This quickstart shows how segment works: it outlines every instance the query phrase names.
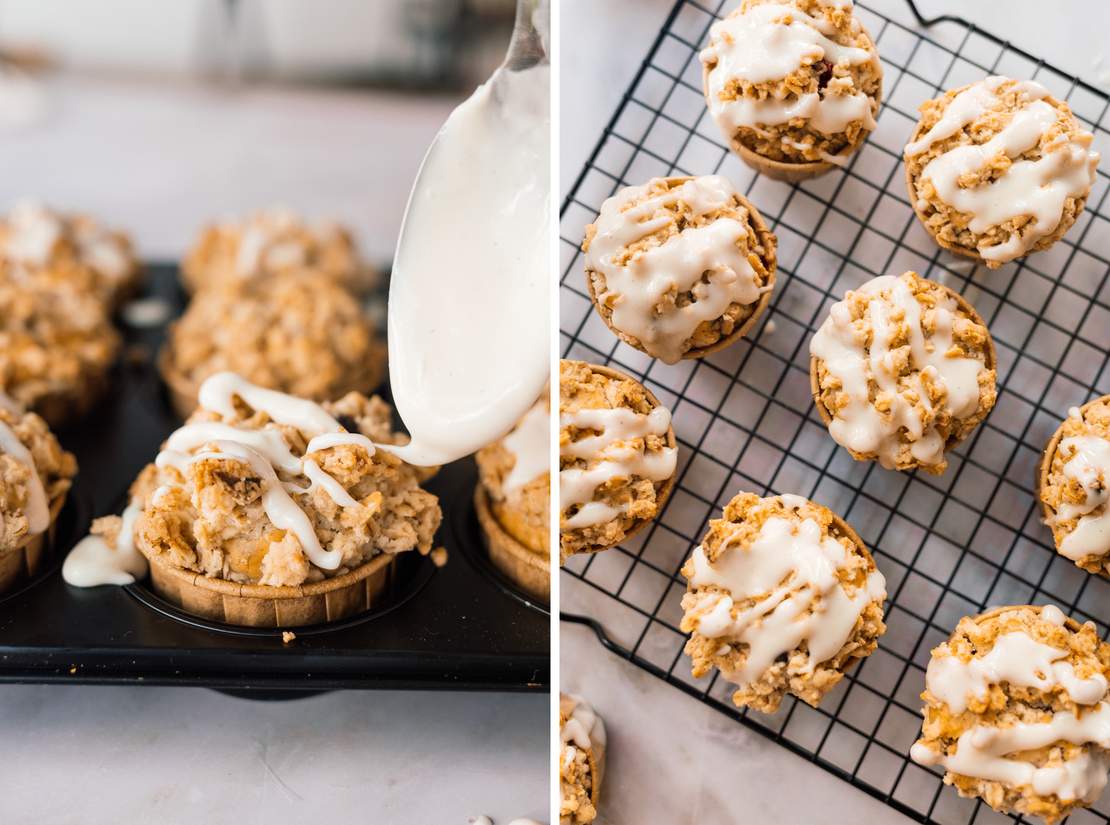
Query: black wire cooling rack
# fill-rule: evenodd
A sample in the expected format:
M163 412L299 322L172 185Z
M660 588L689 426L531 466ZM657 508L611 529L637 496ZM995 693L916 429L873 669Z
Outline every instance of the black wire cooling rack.
M874 37L884 65L884 101L876 130L846 168L795 186L758 176L730 154L704 107L698 53L709 27L736 0L679 0L562 207L561 347L566 357L614 365L639 378L671 409L680 447L677 487L656 523L621 548L570 560L562 582L563 619L591 625L604 645L654 675L821 766L917 821L932 823L1010 822L977 801L961 799L934 773L909 762L908 751L919 732L924 670L931 648L947 637L960 617L1000 604L1054 603L1079 620L1093 619L1105 637L1110 616L1110 583L1086 573L1055 553L1034 498L1034 475L1040 452L1069 407L1110 392L1110 211L1107 172L1101 171L1082 218L1054 248L991 272L940 250L912 215L903 180L900 151L911 133L919 104L945 90L994 73L1037 80L1070 104L1105 157L1110 157L1110 97L958 17L923 21L911 4L882 0L857 5L857 13ZM677 571L724 504L739 490L807 495L846 517L870 547L888 583L887 631L877 650L815 708L788 699L774 716L743 712L731 705L731 686L716 677L693 680L678 626L685 583ZM853 461L828 435L811 403L807 343L832 302L871 277L912 269L961 291L988 322L998 349L999 397L990 418L952 455L945 475L901 474ZM590 308L578 245L605 196L659 174L725 174L757 205L779 238L779 279L770 310L746 340L708 358L667 366L619 342ZM1072 815L1071 823L1110 823L1109 793L1093 810Z

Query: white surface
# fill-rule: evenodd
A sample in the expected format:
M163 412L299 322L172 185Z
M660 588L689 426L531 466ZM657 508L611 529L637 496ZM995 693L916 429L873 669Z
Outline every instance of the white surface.
M843 822L904 823L910 821L851 786L605 651L590 632L565 622L561 626L561 688L582 694L606 720L610 741L602 811L606 823L665 822L674 825L743 821L780 825ZM571 187L652 43L673 4L667 0L562 0L561 153L560 183L563 195ZM1104 41L1107 14L1095 0L1068 2L1068 15L1045 11L1045 4L1031 0L1010 0L1005 15L998 14L998 4L974 4L953 0L919 0L924 15L959 14L1059 66L1106 88L1105 66L1109 50ZM604 596L563 576L563 609L586 612ZM869 7L906 16L902 0L870 0ZM1085 14L1104 19L1100 25L1074 25Z

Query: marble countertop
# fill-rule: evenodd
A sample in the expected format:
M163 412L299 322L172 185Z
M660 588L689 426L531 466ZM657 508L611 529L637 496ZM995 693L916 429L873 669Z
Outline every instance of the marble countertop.
M745 821L777 825L806 825L832 822L907 823L911 821L871 797L605 650L588 629L564 621L561 625L561 688L588 697L605 719L610 742L601 821L613 825L646 822L691 825ZM563 194L570 188L673 5L670 0L562 0L561 147L560 181ZM919 0L923 15L958 14L1102 88L1110 88L1103 26L1078 26L1059 18L1052 26L1045 22L1045 5L1035 0L1010 0L1004 16L997 14L997 4L973 4L950 0ZM565 575L562 580L563 610L598 614L598 593ZM1100 4L1091 0L1068 3L1069 19L1095 15ZM903 0L866 0L876 10L904 9Z

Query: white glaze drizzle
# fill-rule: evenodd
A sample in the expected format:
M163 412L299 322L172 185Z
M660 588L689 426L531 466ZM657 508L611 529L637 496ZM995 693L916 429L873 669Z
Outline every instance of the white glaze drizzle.
M849 561L845 547L832 536L821 537L821 526L811 518L796 522L775 516L764 522L756 539L747 547L729 545L712 564L700 545L693 552L692 588L714 585L728 592L703 591L693 608L713 604L711 610L700 617L695 631L709 638L728 636L748 646L746 658L737 669L723 674L740 686L754 683L782 654L789 653L805 640L808 652L807 671L836 655L847 641L867 604L886 599L885 579L876 569L868 573L865 584L850 596L836 575ZM736 608L736 604L753 598L756 602L747 608ZM798 502L783 497L787 506L796 507Z
M1042 85L1030 81L1018 84L1027 99L1005 128L983 145L960 145L931 160L921 172L922 179L929 179L944 203L971 216L967 228L978 234L1022 215L1031 218L1019 231L1011 232L1007 240L993 245L985 239L977 248L983 260L1002 263L1021 257L1041 239L1058 228L1067 197L1080 197L1093 186L1099 154L1089 150L1092 136L1084 131L1071 140L1047 146L1039 160L1017 160L993 180L971 187L960 186L960 177L984 168L1000 154L1012 159L1039 145L1044 134L1060 120L1058 111L1043 99L1050 95ZM907 159L966 127L997 104L999 90L1009 79L995 76L972 85L951 100L939 121L924 135L904 148Z
M22 202L13 208L6 220L8 236L0 252L21 264L38 267L48 264L58 243L68 237L75 247L80 260L106 277L117 279L124 277L129 269L129 258L123 246L114 236L91 221L69 219L33 202Z
M937 464L942 460L945 444L935 426L925 427L914 407L899 388L892 366L890 343L895 332L895 311L901 314L908 325L911 365L915 372L903 379L928 412L931 408L922 380L922 374L947 390L945 403L957 420L966 418L977 412L979 399L978 375L987 368L982 360L947 354L953 347L952 330L957 311L956 301L945 296L934 309L935 330L927 339L923 327L923 310L903 277L881 276L862 285L857 292L870 296L866 318L872 329L872 340L868 348L861 327L852 320L847 298L831 306L829 316L811 341L810 353L823 361L828 372L839 380L850 402L837 412L830 425L830 434L841 445L862 454L876 453L882 467L895 467L900 447L899 433L903 431L911 442L911 456L925 464ZM869 400L870 380L891 399L890 412L884 415Z
M674 474L677 458L677 448L667 447L653 451L628 443L651 435L665 436L670 426L670 411L658 405L645 415L626 408L608 409L585 409L560 415L560 426L596 430L600 433L561 446L561 456L596 461L596 465L588 469L570 468L560 470L560 508L564 514L572 505L582 505L574 515L563 520L563 528L570 529L593 526L607 522L624 512L625 506L615 507L604 502L592 500L598 487L614 479L638 476L657 482L668 479Z
M615 328L638 339L648 353L668 363L676 363L683 356L683 346L701 323L720 318L732 303L747 305L755 304L765 291L756 280L756 272L736 243L747 238L747 227L739 220L721 217L702 227L688 227L657 246L638 252L624 264L617 260L628 246L668 226L674 219L663 209L683 203L693 219L733 206L736 193L732 183L722 176L704 176L692 179L629 207L661 180L623 189L603 203L586 257L587 268L605 275L605 289L597 296L600 303L612 306L611 322ZM696 300L683 307L668 305L661 314L656 308L666 296L690 291Z
M560 729L560 739L563 745L570 743L583 750L589 749L595 745L603 748L606 744L606 732L603 722L592 706L581 697L575 694L566 694L575 704L570 715Z
M512 496L533 480L548 472L550 463L550 413L547 402L542 399L529 410L502 442L505 448L513 455L515 460L512 468L501 484L505 497Z
M1062 468L1066 480L1079 482L1086 496L1080 503L1062 502L1056 509L1055 515L1047 520L1050 526L1077 519L1075 527L1065 535L1059 546L1059 552L1066 557L1077 561L1089 556L1103 556L1110 552L1110 453L1110 441L1094 435L1082 435L1062 439L1057 450L1074 452Z
M0 452L8 455L28 470L26 513L29 535L36 535L42 533L48 529L50 522L49 506L44 486L38 473L32 453L5 422L0 421Z
M126 585L144 577L147 571L147 560L136 547L134 540L134 527L141 510L141 501L133 499L123 512L119 535L114 548L100 535L89 535L76 544L67 556L63 564L62 573L64 581L71 586L82 587L92 587L105 584Z
M293 212L280 206L253 213L242 225L236 252L234 274L242 278L254 276L272 266L280 268L297 266L307 262L307 250L303 242L294 237L289 237L291 233L309 230Z

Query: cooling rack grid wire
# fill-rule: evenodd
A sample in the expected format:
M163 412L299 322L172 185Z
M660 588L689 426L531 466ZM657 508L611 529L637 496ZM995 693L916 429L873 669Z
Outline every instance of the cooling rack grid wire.
M876 41L884 67L884 101L877 128L847 168L795 186L758 176L730 154L703 104L699 52L710 27L736 0L680 0L562 207L561 331L563 356L613 365L641 379L672 411L681 449L676 489L657 521L620 548L569 561L563 577L563 620L589 622L606 646L660 678L802 755L917 821L943 824L1011 821L943 786L939 774L912 764L907 754L919 731L924 671L930 649L947 637L960 617L1000 604L1056 603L1078 620L1094 619L1105 638L1110 620L1110 585L1055 554L1034 498L1034 475L1040 452L1069 407L1110 392L1110 210L1107 173L1101 170L1085 211L1068 235L1050 250L992 272L941 251L914 218L905 189L900 155L922 101L991 73L1035 79L1070 104L1110 168L1110 97L968 23L947 18L925 28L899 0L869 0L856 10ZM775 715L741 712L730 703L731 687L716 676L694 680L682 650L680 566L724 504L739 490L807 495L844 516L870 547L888 583L887 632L877 650L814 709L789 698ZM912 270L960 290L987 321L998 348L999 398L988 420L952 454L944 476L898 473L854 461L832 441L811 403L807 343L834 300L872 277ZM779 277L771 308L745 340L705 359L667 366L619 342L590 307L578 244L604 199L619 188L659 175L714 173L727 175L766 216L779 241ZM1073 823L1110 823L1109 793L1093 810L1072 815Z

